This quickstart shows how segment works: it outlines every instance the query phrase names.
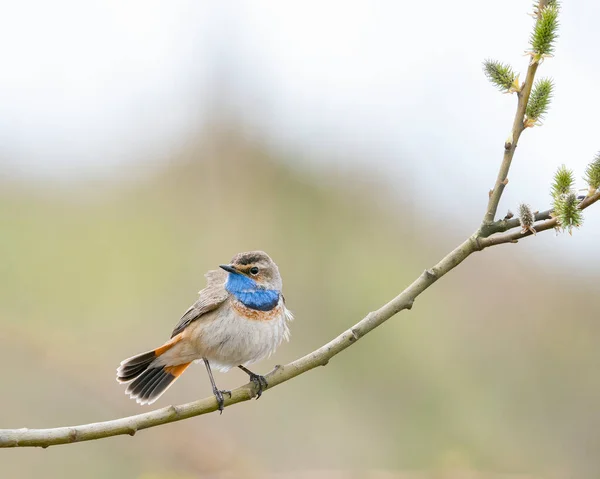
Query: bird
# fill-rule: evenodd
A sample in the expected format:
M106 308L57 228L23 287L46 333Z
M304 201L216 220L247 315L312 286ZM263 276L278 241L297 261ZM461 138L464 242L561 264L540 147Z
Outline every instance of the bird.
M123 360L117 370L117 382L128 384L125 393L142 405L148 405L155 402L193 362L204 362L221 414L224 407L224 394L231 396L231 391L217 389L211 367L226 373L231 368L237 367L246 373L257 388L257 400L269 385L264 377L249 370L246 366L269 357L284 340L288 341L290 336L288 324L294 316L286 306L282 290L282 281L278 267L268 254L262 251L251 251L236 254L229 263L219 265L220 269L208 271L205 275L208 284L199 293L197 301L185 312L172 332L170 339L159 347Z

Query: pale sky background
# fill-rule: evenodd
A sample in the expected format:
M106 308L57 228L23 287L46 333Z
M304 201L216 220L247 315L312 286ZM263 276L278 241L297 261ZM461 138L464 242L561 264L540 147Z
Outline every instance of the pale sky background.
M479 220L496 173L515 109L515 97L499 94L481 74L481 61L489 57L510 63L524 73L528 60L523 55L532 26L531 0L481 1L330 1L73 0L0 1L0 176L64 180L82 177L140 174L140 163L151 169L159 160L176 151L211 104L215 83L226 82L229 104L264 137L281 149L299 150L315 162L362 162L391 179L406 178L423 192L418 201L441 218L463 211L470 226ZM547 60L538 72L555 78L556 97L543 127L526 131L521 140L500 211L523 200L542 210L549 206L548 187L556 167L565 162L581 179L585 166L600 148L599 122L600 34L600 1L563 1L560 34L555 57ZM585 232L568 239L545 235L536 246L588 255L595 250L600 232L600 212L588 212Z

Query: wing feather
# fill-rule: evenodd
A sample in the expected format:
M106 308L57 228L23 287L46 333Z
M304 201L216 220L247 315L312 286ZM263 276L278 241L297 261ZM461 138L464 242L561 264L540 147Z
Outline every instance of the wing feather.
M204 289L200 291L198 300L186 311L173 331L171 338L182 332L188 325L197 320L206 313L214 310L224 302L228 298L229 294L224 287L225 282L227 278L227 272L220 270L211 270L206 273L207 285Z

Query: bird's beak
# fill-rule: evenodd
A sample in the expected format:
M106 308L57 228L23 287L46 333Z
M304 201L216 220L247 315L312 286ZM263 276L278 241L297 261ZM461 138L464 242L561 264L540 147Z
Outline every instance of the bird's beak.
M223 265L219 265L219 267L226 271L230 273L237 274L239 274L239 271L237 270L231 265L221 264Z

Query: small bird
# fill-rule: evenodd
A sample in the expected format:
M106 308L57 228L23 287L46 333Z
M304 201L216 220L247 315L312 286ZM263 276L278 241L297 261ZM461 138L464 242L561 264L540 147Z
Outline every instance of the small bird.
M154 403L193 362L203 360L221 413L224 406L224 394L231 396L231 391L218 390L210 366L225 372L236 366L243 370L258 387L257 400L268 386L265 378L249 370L245 366L270 356L284 339L289 340L290 333L287 323L293 319L293 315L286 307L282 291L282 280L277 266L264 251L252 251L236 254L229 264L220 265L221 270L212 270L206 273L207 286L199 292L199 298L184 314L173 331L170 340L156 349L125 359L117 370L117 382L129 383L125 392L142 405Z

